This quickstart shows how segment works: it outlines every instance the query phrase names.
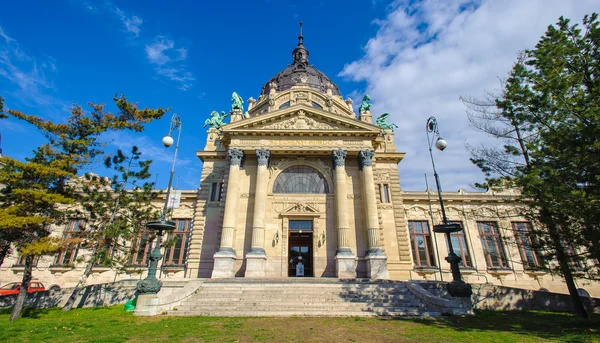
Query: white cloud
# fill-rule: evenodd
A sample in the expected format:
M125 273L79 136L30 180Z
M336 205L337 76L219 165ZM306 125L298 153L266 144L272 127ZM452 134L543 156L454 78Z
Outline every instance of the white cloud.
M384 112L391 112L390 119L400 127L396 131L397 150L406 152L406 158L399 164L402 189L417 190L425 189L423 173L432 174L425 130L426 119L434 115L438 120L440 132L450 145L444 152L434 151L434 157L444 191L455 191L483 178L483 174L469 160L469 155L464 145L467 141L477 146L480 142L495 143L468 126L465 108L458 96L482 96L485 92L500 89L499 79L507 75L519 51L528 48L533 48L550 24L554 24L562 14L574 22L580 22L584 15L597 10L597 1L588 0L574 1L548 0L466 1L424 0L413 4L403 1L393 2L385 19L373 21L379 28L377 34L364 47L365 56L345 66L340 74L352 80L367 82L366 92L373 98L372 110L375 117Z
M6 79L15 88L8 88L3 91L7 94L19 99L23 104L44 106L50 115L57 118L65 113L60 113L67 107L66 103L53 95L56 91L53 82L53 78L58 71L57 61L50 56L44 55L40 58L36 58L31 54L26 53L17 41L9 36L4 29L0 26L0 78Z
M117 7L114 7L114 12L123 24L125 27L126 32L133 34L136 37L138 37L140 33L140 27L143 21L140 17L134 15L130 15L126 13Z
M187 49L180 47L176 47L174 41L164 36L157 36L152 43L145 46L145 50L148 61L153 64L158 75L165 78L170 81L175 83L180 90L186 91L192 87L195 79L192 73L188 71L184 62L187 58Z
M146 55L150 63L159 65L163 65L171 61L171 58L166 54L174 48L174 42L162 36L157 36L153 43L145 46Z

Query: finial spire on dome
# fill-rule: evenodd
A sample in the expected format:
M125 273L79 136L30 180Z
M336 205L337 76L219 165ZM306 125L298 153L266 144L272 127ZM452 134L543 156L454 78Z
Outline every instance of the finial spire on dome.
M302 30L303 22L300 22L300 34L298 38L299 42L298 41L298 46L294 49L293 54L294 63L295 65L302 64L301 68L307 65L309 52L308 51L305 47L303 43L303 38Z

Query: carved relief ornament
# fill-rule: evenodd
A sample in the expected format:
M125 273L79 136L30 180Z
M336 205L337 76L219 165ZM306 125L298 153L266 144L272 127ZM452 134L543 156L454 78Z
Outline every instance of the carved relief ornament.
M243 156L243 151L240 149L233 148L228 150L228 153L230 164L236 166L240 166Z
M372 160L374 156L374 150L364 149L359 151L358 158L360 171L361 169L362 171L363 167L372 167Z
M337 149L339 150L333 150L332 152L332 156L333 164L334 168L338 166L345 166L345 161L347 153L347 150L341 149Z
M328 130L336 130L340 127L332 125L328 123L318 121L305 115L304 111L299 111L298 114L290 119L282 121L261 127L260 129L283 130L292 130L296 129L300 130L305 129Z
M260 166L264 166L268 165L269 160L270 156L270 151L267 149L257 149L256 152L258 164Z

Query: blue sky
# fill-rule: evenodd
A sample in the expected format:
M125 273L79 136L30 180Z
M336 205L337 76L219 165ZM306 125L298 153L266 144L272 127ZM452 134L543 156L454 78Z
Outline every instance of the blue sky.
M237 2L221 1L176 3L161 1L58 1L13 1L3 5L0 24L4 37L0 37L0 49L9 55L9 61L0 62L4 75L0 74L0 93L6 98L6 107L37 114L53 120L63 120L71 103L109 103L114 93L122 94L143 106L172 108L172 112L163 119L150 125L144 133L120 135L114 142L116 146L126 146L128 138L138 142L147 153L162 153L153 168L158 174L158 186L166 187L171 152L160 147L160 140L168 129L170 114L177 113L182 117L183 127L180 150L181 163L176 169L180 188L198 187L201 164L193 152L204 148L206 134L201 125L212 110L228 110L232 91L236 91L245 98L258 96L263 83L291 62L291 53L297 42L299 20L304 22L305 41L311 54L311 60L347 93L360 86L360 82L347 82L337 75L346 64L361 56L364 45L377 29L371 20L384 14L385 4L366 2L348 3L344 1L241 1ZM26 157L42 140L26 124L0 122L4 154L18 158Z
M483 178L481 174L469 161L465 144L496 144L468 127L464 106L458 101L458 96L481 96L484 91L497 89L501 78L508 72L519 50L534 46L547 27L563 14L579 23L583 15L597 9L597 2L590 0L572 2L557 0L456 1L436 0L408 1L359 0L355 1L161 1L78 1L74 0L34 1L7 1L0 14L0 94L5 97L7 107L59 121L64 120L72 103L109 103L116 92L143 106L172 108L172 112L140 134L129 133L107 136L113 149L138 145L147 156L153 158L159 187L166 187L173 152L161 147L160 140L168 129L171 113L182 116L183 130L175 181L181 190L198 187L201 165L194 152L204 148L206 135L203 122L212 110L229 110L231 92L236 91L245 99L258 96L264 82L291 62L291 53L297 42L299 20L304 22L305 43L310 52L310 62L337 83L344 97L351 96L357 105L365 91L372 96L374 114L388 112L400 127L396 132L396 148L407 153L400 165L401 184L405 190L425 189L423 173L431 174L424 127L428 116L436 115L441 133L451 146L435 158L445 191L455 191ZM0 122L3 154L22 159L43 141L31 127L13 120Z

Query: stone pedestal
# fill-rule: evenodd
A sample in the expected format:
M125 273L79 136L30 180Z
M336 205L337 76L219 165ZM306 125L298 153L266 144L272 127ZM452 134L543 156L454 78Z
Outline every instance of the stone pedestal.
M371 253L366 256L367 274L368 278L375 279L390 279L389 272L387 266L387 256L382 252L380 253Z
M244 119L244 116L241 109L237 109L230 111L230 122L232 123Z
M359 120L363 122L365 122L371 124L373 123L371 111L369 110L364 110L359 113Z
M150 316L157 315L157 309L160 302L157 294L143 294L137 296L136 305L135 312L134 310L134 315L143 316Z
M246 267L245 278L264 278L266 275L266 260L267 258L265 252L251 252L246 255Z
M214 264L213 271L211 277L214 278L232 278L236 276L234 271L236 254L232 251L218 251L214 256Z
M351 253L342 253L338 252L335 257L336 265L337 277L345 279L352 279L356 278L356 260L355 256Z

